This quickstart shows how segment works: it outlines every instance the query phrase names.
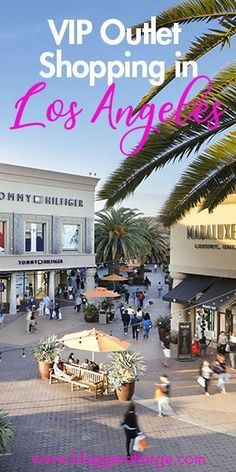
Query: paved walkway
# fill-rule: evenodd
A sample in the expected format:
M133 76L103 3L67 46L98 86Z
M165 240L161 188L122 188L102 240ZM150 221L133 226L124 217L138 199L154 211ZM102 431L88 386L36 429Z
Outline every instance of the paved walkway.
M65 332L80 330L94 326L84 322L82 314L78 314L71 307L63 309L64 318L61 322L44 320L39 320L39 331L31 335L25 333L25 322L23 314L0 330L0 342L1 350L11 350L7 353L3 353L0 368L0 385L1 407L8 412L14 424L16 435L11 445L10 453L0 458L0 472L28 472L43 470L47 472L62 471L70 472L77 470L86 472L95 468L85 464L79 465L72 464L71 450L79 455L83 449L87 455L125 455L125 445L124 432L119 424L127 405L109 396L96 400L85 391L71 393L68 384L52 385L39 379L36 365L30 354L30 347L38 338L56 333L61 335ZM218 394L214 381L211 387L211 397L205 397L197 383L200 360L184 363L176 361L174 352L168 372L172 382L172 404L177 413L177 418L160 418L155 415L156 406L153 401L155 382L163 371L161 352L157 329L152 329L149 339L132 340L129 333L128 339L132 348L144 356L148 368L146 374L136 384L135 400L141 429L148 438L150 448L145 452L145 456L172 456L175 465L166 465L163 469L172 472L183 470L184 465L178 465L179 460L186 461L185 466L194 471L205 472L221 471L232 472L235 468L236 420L236 377L233 372L227 395ZM31 455L60 456L67 456L67 465L56 463L48 465L33 464ZM159 314L168 312L168 305L154 298L155 303L149 308L153 319ZM122 323L118 320L111 324L98 327L123 338ZM143 465L120 464L111 466L113 471L125 472L133 468L138 471L143 470ZM199 461L195 456L206 456L206 463L202 465L190 465L190 462ZM26 359L22 359L22 350L10 351L19 346L28 346ZM89 357L89 353L76 351L76 355L81 359ZM96 354L96 361L106 360L106 355ZM157 470L158 466L146 465L145 470ZM185 456L180 459L176 457Z

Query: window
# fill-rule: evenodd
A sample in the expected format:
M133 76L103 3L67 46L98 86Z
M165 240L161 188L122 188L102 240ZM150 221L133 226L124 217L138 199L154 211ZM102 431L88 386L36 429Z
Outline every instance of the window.
M6 252L5 251L5 244L6 228L6 222L2 222L1 220L0 225L0 253Z
M77 251L81 249L81 242L80 227L79 225L65 224L63 225L62 226L62 250L77 250Z
M37 223L26 223L25 228L25 251L34 253L37 252L44 252L45 248L45 224Z

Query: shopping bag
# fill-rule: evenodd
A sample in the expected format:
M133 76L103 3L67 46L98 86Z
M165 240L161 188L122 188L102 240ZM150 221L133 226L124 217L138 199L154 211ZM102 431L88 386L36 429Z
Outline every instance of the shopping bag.
M155 391L154 398L154 399L158 401L163 395L163 391L161 387L157 387Z
M61 320L62 320L62 315L61 310L59 310L58 315L58 319Z
M141 450L146 450L144 449L148 448L148 442L146 438L144 437L142 437L139 442L139 448L140 446Z
M202 388L206 387L205 386L205 380L201 375L197 380L197 381Z
M141 452L148 447L148 443L145 437L146 436L141 435L137 435L134 441L133 450L137 452Z

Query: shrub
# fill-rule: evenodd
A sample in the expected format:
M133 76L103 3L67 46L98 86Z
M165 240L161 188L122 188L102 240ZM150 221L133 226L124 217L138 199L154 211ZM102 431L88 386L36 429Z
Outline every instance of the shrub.
M1 410L0 411L0 454L4 454L7 452L9 445L10 441L14 435L13 428L12 424L8 417L8 415L5 411Z
M53 363L55 359L55 358L61 351L60 347L59 349L60 344L57 338L58 337L54 335L47 338L41 339L33 348L33 355L37 362Z
M129 351L120 351L112 353L109 357L110 365L108 370L109 374L109 382L112 387L118 388L127 383L132 383L136 380L139 375L143 375L146 369L146 366L143 361L143 357L138 353L133 352Z

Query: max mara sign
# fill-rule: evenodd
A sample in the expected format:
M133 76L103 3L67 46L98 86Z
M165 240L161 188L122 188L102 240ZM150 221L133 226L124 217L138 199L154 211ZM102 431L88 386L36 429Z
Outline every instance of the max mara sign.
M195 225L187 226L187 239L200 240L236 240L236 224L214 224L212 225Z
M79 199L66 197L50 196L34 195L26 193L26 194L22 193L6 192L0 192L0 201L6 200L9 201L29 203L41 204L61 206L83 207L83 200Z

